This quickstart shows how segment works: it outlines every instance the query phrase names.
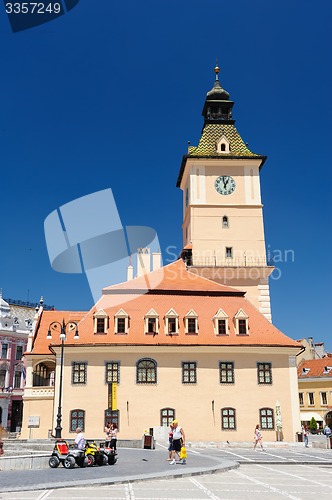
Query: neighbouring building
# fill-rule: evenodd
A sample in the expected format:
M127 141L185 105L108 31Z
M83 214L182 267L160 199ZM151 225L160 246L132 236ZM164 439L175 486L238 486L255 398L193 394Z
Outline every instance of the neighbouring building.
M20 432L22 424L22 413L23 403L22 398L24 389L26 372L23 356L26 349L29 334L33 328L33 320L35 313L35 304L30 304L20 301L10 301L10 304L2 298L2 292L0 292L0 342L1 346L0 357L0 425L11 432Z
M332 354L326 351L324 342L314 342L313 337L308 337L308 339L304 338L297 341L305 348L297 358L298 365L305 360L310 360L319 359L327 357L332 357Z
M321 429L327 424L331 427L332 425L332 357L327 356L323 358L304 360L299 364L298 369L299 402L300 406L302 424L308 425L313 416Z
M87 438L103 436L104 423L111 419L118 424L121 439L139 439L147 428L160 432L176 417L185 429L188 441L251 441L255 425L260 422L266 441L284 438L293 442L297 431L301 431L296 357L304 347L279 331L272 323L268 278L274 268L266 263L264 229L259 174L266 157L251 152L236 130L232 116L233 103L219 81L219 68L215 67L216 77L213 88L207 95L203 110L204 124L199 145L190 147L183 159L177 184L183 191L183 230L184 246L180 259L162 268L149 272L120 284L104 288L100 300L87 312L51 311L39 310L35 329L30 336L26 354L27 370L22 437L47 438L55 427L60 408L63 436L73 436L77 426L83 427ZM66 332L66 338L60 341L59 332ZM60 391L61 371L63 383Z

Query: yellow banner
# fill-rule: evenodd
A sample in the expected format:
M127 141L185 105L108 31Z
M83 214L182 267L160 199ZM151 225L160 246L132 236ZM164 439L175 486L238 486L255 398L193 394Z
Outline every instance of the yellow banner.
M117 385L116 383L112 383L112 410L117 410Z

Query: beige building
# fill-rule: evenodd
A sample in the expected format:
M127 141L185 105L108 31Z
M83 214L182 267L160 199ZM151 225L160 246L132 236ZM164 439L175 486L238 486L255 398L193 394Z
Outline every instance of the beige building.
M184 248L181 259L160 269L103 290L101 298L89 312L49 311L39 310L35 329L29 340L22 437L45 438L61 422L63 436L72 436L78 425L83 427L87 438L102 437L105 423L110 420L117 422L121 439L140 439L145 431L153 428L155 433L161 432L176 417L183 424L188 441L251 441L256 423L260 423L266 440L275 440L277 433L288 441L294 441L296 432L300 431L296 357L302 348L299 343L287 337L271 323L271 317L268 277L273 268L266 264L262 208L258 173L266 157L251 153L235 129L231 114L233 103L219 84L217 67L214 88L209 92L203 109L204 125L201 140L197 148L191 147L183 159L178 184L184 192ZM61 330L67 334L62 344L59 335Z
M324 357L315 359L303 360L298 367L299 400L301 415L301 423L309 425L311 418L314 417L321 430L326 424L332 427L332 357Z

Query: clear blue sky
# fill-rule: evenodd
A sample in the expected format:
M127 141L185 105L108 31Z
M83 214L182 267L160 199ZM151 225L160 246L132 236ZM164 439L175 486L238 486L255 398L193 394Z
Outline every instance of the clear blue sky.
M219 59L221 83L235 102L233 115L239 132L252 150L268 157L261 174L267 247L282 254L289 250L294 252L294 259L279 263L281 278L271 281L272 312L275 325L293 338L313 336L315 341L325 341L328 349L332 351L331 312L331 206L331 3L327 0L282 0L278 2L235 0L151 0L114 2L110 0L80 0L76 7L60 18L29 30L13 33L1 2L0 7L1 72L0 127L1 211L0 280L4 297L37 301L41 295L58 309L87 309L93 304L85 276L55 273L51 268L45 244L43 223L48 214L61 205L84 195L111 187L124 225L152 226L158 233L165 263L168 245L181 249L182 193L175 185L182 157L186 153L187 141L197 145L202 125L201 113L206 93L213 86L215 58Z

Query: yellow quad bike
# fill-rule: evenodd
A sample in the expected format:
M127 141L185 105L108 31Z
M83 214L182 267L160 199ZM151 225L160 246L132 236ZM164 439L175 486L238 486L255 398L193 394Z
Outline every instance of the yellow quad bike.
M95 442L88 442L87 440L86 445L85 454L88 460L88 467L92 467L94 465L102 466L103 465L107 465L108 463L108 458L106 454L99 448Z

